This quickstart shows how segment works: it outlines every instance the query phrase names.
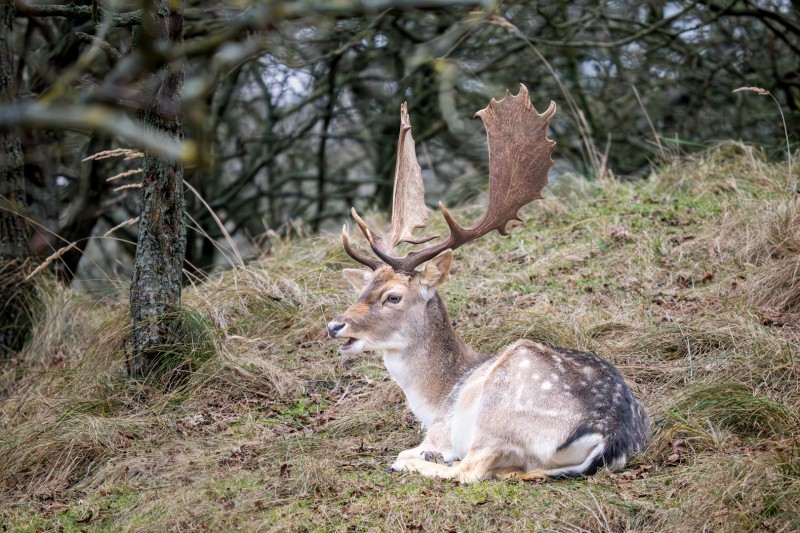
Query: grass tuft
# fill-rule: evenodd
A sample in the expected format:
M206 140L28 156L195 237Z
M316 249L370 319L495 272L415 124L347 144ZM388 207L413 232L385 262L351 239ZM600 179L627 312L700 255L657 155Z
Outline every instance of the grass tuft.
M799 418L777 400L756 394L745 384L727 381L699 385L681 393L686 396L668 411L669 418L680 423L683 429L690 432L702 433L702 427L729 430L742 438L758 438L766 435L777 437L791 435L798 429Z

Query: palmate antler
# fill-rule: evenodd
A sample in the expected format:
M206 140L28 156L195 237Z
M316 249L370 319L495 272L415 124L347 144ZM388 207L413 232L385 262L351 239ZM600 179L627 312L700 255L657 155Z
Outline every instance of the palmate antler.
M401 105L401 129L398 145L398 157L396 169L391 232L388 240L371 231L353 208L352 215L380 261L362 256L351 248L347 231L343 228L343 245L346 252L354 259L374 270L386 263L398 272L413 272L415 268L447 249L453 250L494 230L503 235L508 235L506 225L512 220L520 221L518 209L541 197L541 190L547 183L547 173L553 162L550 156L555 142L546 138L547 129L557 107L553 101L542 115L532 107L527 88L521 84L519 94L515 97L507 91L505 97L499 101L492 99L488 106L474 115L482 119L487 132L490 168L489 196L487 209L478 221L466 228L460 226L440 201L439 206L451 233L445 240L398 258L393 251L400 242L422 244L438 237L413 239L412 230L423 226L429 212L424 203L424 191L421 172L416 156L406 104Z

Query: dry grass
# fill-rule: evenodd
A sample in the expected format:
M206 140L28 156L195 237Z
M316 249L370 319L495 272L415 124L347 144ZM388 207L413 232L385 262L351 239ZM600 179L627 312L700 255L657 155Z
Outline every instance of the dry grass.
M474 347L491 353L521 337L595 351L615 362L654 416L653 445L622 473L601 472L595 477L541 485L493 481L466 486L383 472L395 453L418 443L420 430L375 354L342 357L324 336L324 323L353 299L339 271L350 264L333 236L293 243L273 238L270 255L258 263L217 274L185 290L182 337L170 350L170 364L149 382L130 381L123 375L128 322L124 290L94 299L39 281L44 303L32 343L0 375L4 398L0 407L0 518L13 530L195 531L199 530L630 531L790 531L800 529L800 426L799 323L800 205L785 192L785 167L768 163L752 148L728 143L701 157L671 163L645 183L588 182L572 177L550 187L547 200L527 210L528 225L505 240L493 235L458 252L454 276L441 290L459 330ZM458 218L470 219L478 209L463 209Z

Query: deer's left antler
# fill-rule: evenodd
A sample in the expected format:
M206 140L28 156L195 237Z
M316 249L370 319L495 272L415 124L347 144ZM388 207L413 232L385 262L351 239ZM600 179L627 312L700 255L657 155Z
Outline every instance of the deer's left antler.
M519 220L518 209L541 197L541 190L547 183L547 174L553 163L551 155L555 142L546 138L547 128L556 111L556 105L553 101L542 115L532 107L527 88L521 84L519 94L515 97L507 91L505 97L499 101L492 99L488 106L474 115L483 119L488 139L490 170L489 196L487 209L477 222L466 228L461 227L441 202L439 206L451 233L445 240L401 257L395 256L394 249L401 241L419 245L437 236L416 240L411 236L414 229L423 226L429 212L424 203L424 192L420 168L416 160L415 149L405 104L401 107L401 131L398 146L398 158L395 182L392 227L388 240L371 231L353 209L352 214L375 254L386 264L399 272L413 272L416 267L448 249L455 249L494 230L507 236L507 224L512 220ZM382 263L362 256L351 249L345 229L343 233L343 243L348 255L375 270Z

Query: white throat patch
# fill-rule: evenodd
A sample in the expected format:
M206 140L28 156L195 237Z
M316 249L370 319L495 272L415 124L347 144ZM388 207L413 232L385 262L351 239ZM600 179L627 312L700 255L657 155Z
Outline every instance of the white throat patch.
M431 426L435 422L436 416L436 412L432 407L422 396L417 386L418 380L412 375L404 359L401 351L387 350L384 355L384 363L389 373L403 391L407 399L409 406L414 414L422 423L426 428Z

